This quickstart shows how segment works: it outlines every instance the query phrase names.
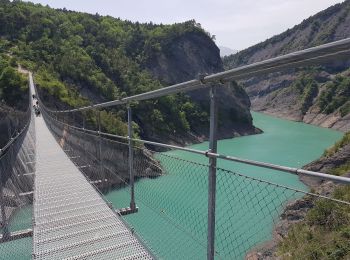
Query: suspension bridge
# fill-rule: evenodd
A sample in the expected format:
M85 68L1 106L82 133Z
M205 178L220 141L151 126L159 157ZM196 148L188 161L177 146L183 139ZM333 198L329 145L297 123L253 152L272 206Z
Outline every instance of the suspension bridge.
M350 39L346 39L211 75L199 75L197 79L141 94L121 99L70 110L55 111L48 109L40 99L35 87L32 76L29 72L30 96L35 95L39 101L42 116L34 116L31 103L25 116L26 120L25 126L20 131L16 131L10 141L1 151L0 163L1 169L0 195L1 217L1 236L0 241L3 249L10 248L18 240L30 238L31 250L29 259L149 259L164 258L161 253L135 230L123 216L138 214L137 203L147 204L147 196L135 196L135 178L161 176L166 170L153 158L154 153L139 144L180 150L208 158L208 164L200 164L167 155L162 155L191 179L196 172L203 177L202 181L196 184L202 189L193 208L187 206L182 213L169 206L181 218L186 219L190 217L203 221L201 225L189 227L181 226L181 222L167 215L166 206L161 211L165 220L190 238L196 248L201 248L207 259L239 259L244 257L228 244L239 241L240 252L249 252L256 244L254 234L242 235L239 230L217 229L223 218L222 212L218 212L218 198L222 200L226 199L229 205L238 198L251 197L251 206L265 213L263 217L275 218L274 214L280 212L287 201L302 195L309 195L317 199L326 199L349 207L349 203L228 171L217 166L218 159L256 166L298 175L303 175L346 185L350 184L349 178L244 159L217 153L217 98L216 91L233 81L291 68L315 65L332 61L348 59L350 55ZM203 151L132 138L132 102L153 99L167 95L197 90L210 91L210 127L209 150ZM128 115L128 136L119 136L102 132L100 118L97 122L99 129L88 129L85 114L89 111L95 111L99 119L100 109L123 105L127 107ZM103 190L120 188L127 192L130 204L122 208L116 208L104 195ZM16 228L11 224L17 212L29 207L33 218ZM225 217L244 216L244 210L240 211L225 206ZM251 190L255 190L262 194L275 194L274 199L260 198ZM173 244L167 248L173 251L176 258L182 254L173 242L167 242ZM230 188L218 190L217 185L226 185L230 182ZM218 233L228 239L223 241L216 239ZM256 224L263 220L256 218ZM10 253L6 259L13 259ZM158 243L168 243L160 239ZM203 255L193 257L202 259Z

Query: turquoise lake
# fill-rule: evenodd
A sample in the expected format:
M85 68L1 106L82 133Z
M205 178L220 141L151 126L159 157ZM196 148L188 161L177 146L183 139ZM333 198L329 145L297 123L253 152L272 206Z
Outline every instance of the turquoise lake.
M166 259L206 259L207 218L207 185L208 169L203 164L208 164L208 159L202 156L180 151L170 151L163 153L159 153L155 156L161 163L166 172L164 176L154 179L143 179L138 181L135 187L136 201L140 211L124 218L159 258ZM219 170L217 174L216 239L216 245L217 259L241 259L256 246L271 239L274 225L278 222L278 218L287 202L302 197L303 193L294 190L307 191L307 187L295 175L227 161L219 160L218 167L226 170ZM332 130L276 118L259 113L253 113L254 125L263 130L263 134L241 137L218 141L218 153L293 167L300 167L320 157L326 148L332 145L342 137L342 133ZM111 192L106 196L117 207L127 206L129 202L128 190L124 189ZM201 150L208 150L208 142L189 146ZM172 157L183 158L182 162ZM296 190L287 189L281 186L287 186ZM263 180L274 184L258 181ZM187 162L192 161L199 164Z
M13 260L32 259L32 237L27 237L29 238L24 238L4 243L0 243L0 260L9 260L9 259ZM12 217L9 225L9 229L11 232L23 230L27 229L32 228L32 206L26 206L16 211Z

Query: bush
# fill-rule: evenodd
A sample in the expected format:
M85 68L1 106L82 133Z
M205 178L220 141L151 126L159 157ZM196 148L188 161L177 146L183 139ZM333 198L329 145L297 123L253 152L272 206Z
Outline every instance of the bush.
M338 109L343 117L348 114L350 110L349 97L350 99L350 78L340 75L338 75L335 79L325 85L325 90L322 91L319 98L318 104L321 111L327 114L332 113Z
M284 259L308 259L312 260L317 259L332 259L336 260L341 259L349 259L350 255L350 228L350 206L343 204L323 199L317 201L314 208L307 213L306 220L292 226L288 232L288 235L278 244L278 254ZM341 187L336 189L333 197L345 201L349 201L350 197L350 187Z
M341 149L341 148L350 143L350 132L347 132L340 141L336 142L332 147L328 149L324 152L323 156L331 156Z
M0 99L5 102L8 106L25 108L27 107L23 104L23 100L28 99L28 88L27 79L10 66L9 66L2 69L0 76Z

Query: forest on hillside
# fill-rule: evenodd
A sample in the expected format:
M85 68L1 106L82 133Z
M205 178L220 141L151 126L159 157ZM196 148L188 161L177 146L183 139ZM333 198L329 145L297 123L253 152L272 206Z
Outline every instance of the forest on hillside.
M54 102L46 104L54 109L64 109L70 107L77 107L93 103L112 100L160 88L164 85L157 79L153 77L146 67L147 61L159 52L166 53L168 44L180 35L198 33L212 42L211 36L202 29L194 20L174 25L155 25L151 23L144 24L125 21L107 16L94 15L64 10L56 10L39 5L17 1L0 0L0 53L12 56L13 63L18 63L34 72L35 81L41 92L54 98ZM208 125L207 109L194 102L187 95L172 95L153 101L148 101L138 104L134 104L135 113L139 115L137 123L166 135L176 132L180 134L191 130L194 125ZM126 135L125 121L126 117L125 109L120 108L102 113L103 129L111 132ZM96 120L91 115L90 122ZM135 126L136 134L139 127Z
M29 99L28 86L26 77L17 71L17 65L14 59L4 54L0 54L0 148L4 147L6 143L24 127L27 118L26 113L28 106Z

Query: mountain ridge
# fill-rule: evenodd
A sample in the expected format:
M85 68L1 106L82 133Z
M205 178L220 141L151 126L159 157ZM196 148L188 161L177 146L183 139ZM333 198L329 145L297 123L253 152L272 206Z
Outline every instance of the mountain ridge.
M309 68L301 68L283 71L259 77L252 78L241 82L250 97L253 110L288 119L313 124L338 130L345 132L350 130L350 84L347 79L350 60L340 62L332 62L326 65ZM249 64L281 55L326 43L350 37L350 1L348 0L332 6L305 20L300 24L282 33L231 56L223 58L224 66L227 69ZM325 101L330 104L327 108Z

